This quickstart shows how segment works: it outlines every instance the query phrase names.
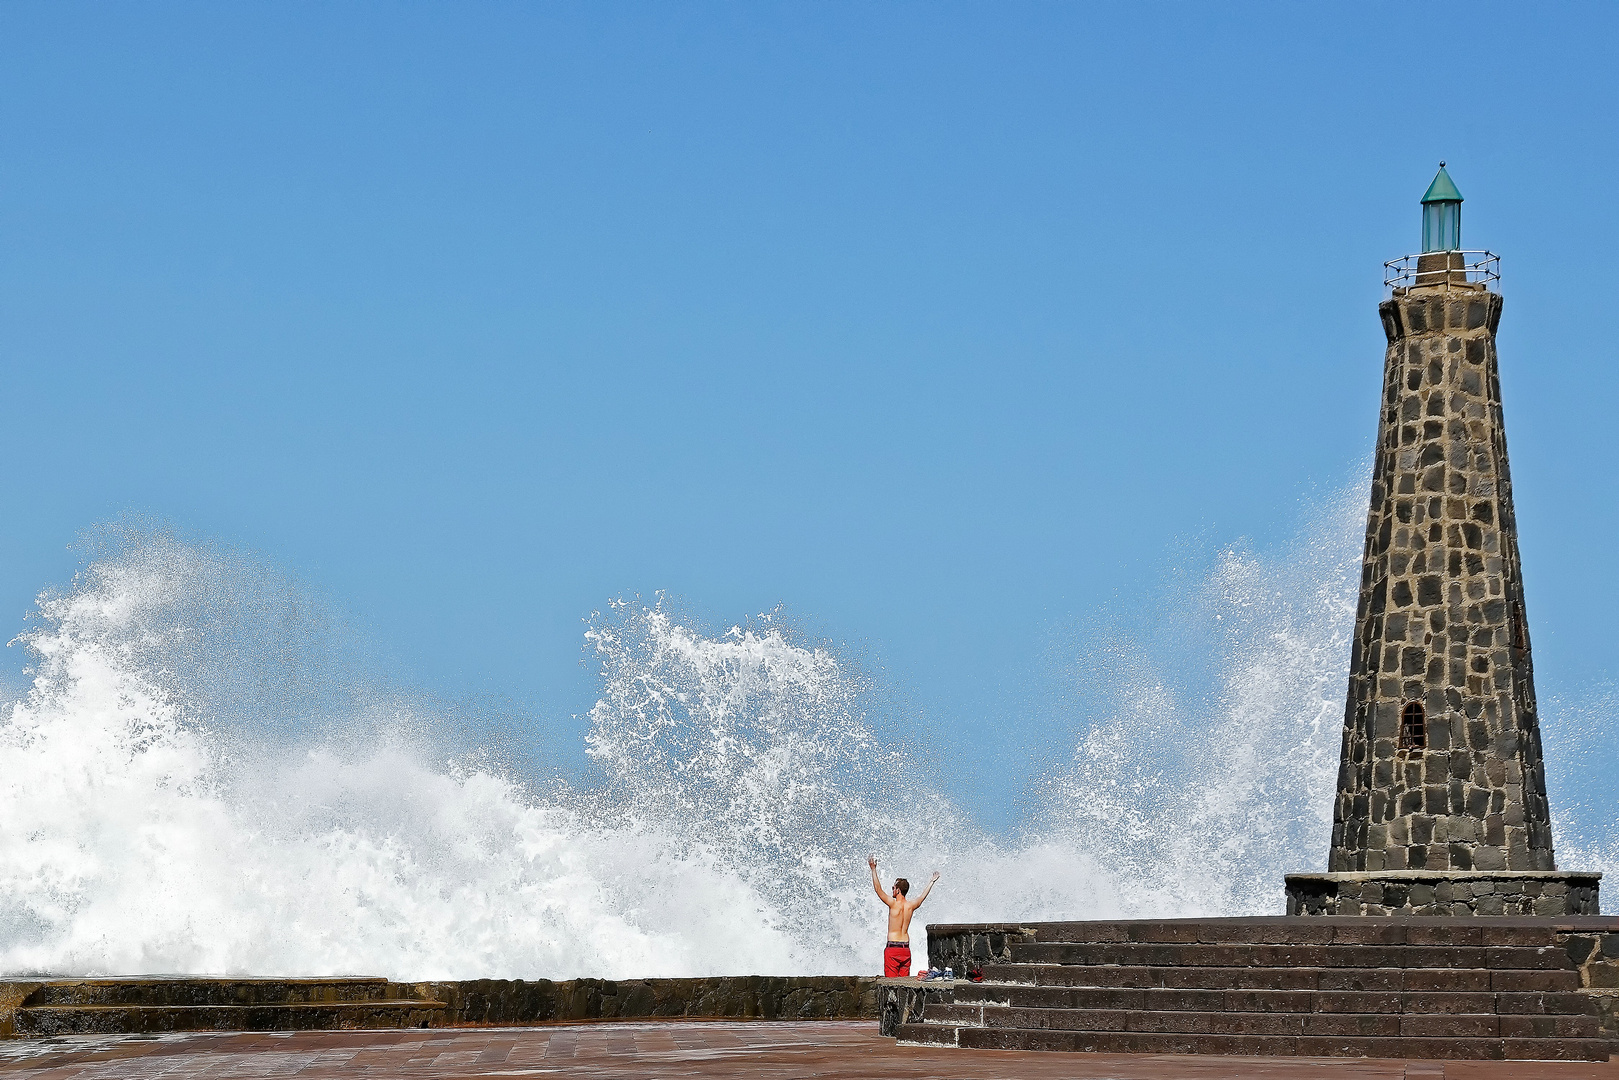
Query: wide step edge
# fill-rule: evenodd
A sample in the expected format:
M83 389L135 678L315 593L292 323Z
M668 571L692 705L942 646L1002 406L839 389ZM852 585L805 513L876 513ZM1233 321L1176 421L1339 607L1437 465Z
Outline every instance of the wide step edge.
M1554 1060L1606 1061L1610 1058L1607 1040L1579 1038L1516 1039L1506 1038L1314 1036L1068 1031L905 1024L898 1030L898 1043L909 1046L1080 1052L1085 1053L1389 1058L1393 1059Z
M1077 1031L1191 1035L1314 1036L1337 1038L1401 1038L1446 1037L1534 1039L1600 1038L1598 1020L1590 1014L1534 1015L1504 1015L1493 1013L1401 1014L1389 1013L1251 1012L1103 1009L1053 1009L958 1006L929 1007L921 1018L927 1023L994 1029Z
M1407 992L1561 992L1581 989L1579 973L1571 967L1535 970L1443 967L1421 968L1285 966L1269 967L1200 965L1194 966L1135 964L983 964L984 983L971 985L1149 989L1396 991Z
M1048 1009L1102 1009L1140 1011L1185 1011L1190 1012L1441 1015L1460 1014L1539 1015L1585 1015L1592 1012L1588 993L1577 990L1548 992L1331 990L1038 986L979 983L956 988L952 1005Z

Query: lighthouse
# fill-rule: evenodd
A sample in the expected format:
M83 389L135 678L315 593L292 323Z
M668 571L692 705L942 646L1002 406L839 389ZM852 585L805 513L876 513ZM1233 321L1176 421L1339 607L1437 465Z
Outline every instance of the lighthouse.
M1385 263L1389 296L1378 309L1388 344L1346 701L1328 872L1287 877L1288 914L1580 915L1597 913L1598 874L1557 872L1533 677L1533 656L1517 534L1498 370L1496 333L1503 306L1496 255L1461 247L1462 196L1442 163L1422 200L1422 251Z

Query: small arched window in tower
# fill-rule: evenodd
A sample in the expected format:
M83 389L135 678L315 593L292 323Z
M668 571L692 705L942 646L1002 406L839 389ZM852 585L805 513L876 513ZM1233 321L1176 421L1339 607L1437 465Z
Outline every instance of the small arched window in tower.
M1400 750L1421 750L1426 748L1426 726L1425 709L1421 702L1411 701L1405 705L1402 712L1399 745Z
M1522 653L1527 651L1528 647L1524 616L1521 601L1514 600L1511 606L1511 632L1513 648Z

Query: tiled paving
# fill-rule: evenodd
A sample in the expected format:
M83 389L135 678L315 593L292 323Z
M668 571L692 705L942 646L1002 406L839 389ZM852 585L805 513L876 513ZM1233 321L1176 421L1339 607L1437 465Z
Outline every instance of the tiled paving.
M1619 1063L1466 1062L1107 1055L904 1048L878 1035L872 1022L642 1022L539 1027L284 1033L192 1033L158 1036L98 1036L0 1041L0 1076L48 1080L74 1080L305 1077L467 1078L545 1076L591 1080L662 1078L894 1078L900 1080L1216 1080L1258 1078L1281 1080L1532 1080L1619 1080Z

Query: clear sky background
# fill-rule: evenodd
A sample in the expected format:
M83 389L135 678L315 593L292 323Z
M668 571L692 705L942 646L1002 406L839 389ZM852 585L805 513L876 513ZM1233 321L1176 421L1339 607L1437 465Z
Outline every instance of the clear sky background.
M1312 495L1360 478L1374 439L1382 357L1381 263L1418 247L1419 198L1442 157L1465 196L1464 241L1503 255L1502 377L1542 697L1613 678L1619 637L1618 368L1618 8L1612 5L1432 5L9 3L0 8L0 633L14 634L39 589L71 578L82 530L130 512L273 559L337 600L421 686L450 700L507 699L539 739L575 747L595 686L581 659L583 619L613 597L667 590L712 628L781 606L862 656L951 753L1044 737L1020 705L1030 669L1058 627L1151 601L1185 544L1281 543ZM970 802L1004 799L986 764Z

